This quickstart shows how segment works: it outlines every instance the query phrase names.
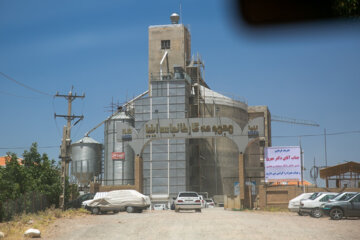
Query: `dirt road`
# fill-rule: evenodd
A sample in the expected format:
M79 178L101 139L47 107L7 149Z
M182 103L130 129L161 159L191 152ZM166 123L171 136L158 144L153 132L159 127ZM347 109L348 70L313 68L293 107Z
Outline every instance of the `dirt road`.
M322 240L343 239L345 240L360 239L360 219L333 221L326 217L318 219L312 218L307 216L301 217L294 213L275 212L233 211L226 211L221 208L215 208L213 209L203 209L203 213L196 213L191 211L176 213L170 210L162 211L146 211L140 214L129 214L125 212L116 214L96 215L90 215L73 219L58 219L46 232L42 234L42 239L66 240L119 239L163 240L176 239L208 240L215 239L250 239L254 240L259 239L290 240L303 239Z

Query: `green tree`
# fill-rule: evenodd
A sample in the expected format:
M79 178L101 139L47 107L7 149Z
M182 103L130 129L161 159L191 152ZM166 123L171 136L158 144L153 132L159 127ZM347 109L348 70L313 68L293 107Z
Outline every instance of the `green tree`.
M16 154L12 153L7 153L9 159L6 163L6 168L0 168L0 203L8 199L15 199L29 190L28 177L26 172L24 168L19 163Z
M45 153L41 155L38 152L37 147L37 143L33 143L29 151L24 151L23 158L24 156L23 163L29 178L30 190L41 193L45 195L50 203L58 206L59 202L59 198L62 189L61 185L60 170L58 165L56 165L54 160L49 160L48 156Z

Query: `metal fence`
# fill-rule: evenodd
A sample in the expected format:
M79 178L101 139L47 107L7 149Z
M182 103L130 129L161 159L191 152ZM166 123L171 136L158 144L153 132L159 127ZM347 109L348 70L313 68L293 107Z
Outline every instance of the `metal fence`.
M11 220L14 215L16 215L24 213L36 213L36 212L44 210L49 207L49 203L47 199L43 194L34 192L30 192L32 193L27 193L15 200L8 200L2 203L0 203L0 221L7 221Z

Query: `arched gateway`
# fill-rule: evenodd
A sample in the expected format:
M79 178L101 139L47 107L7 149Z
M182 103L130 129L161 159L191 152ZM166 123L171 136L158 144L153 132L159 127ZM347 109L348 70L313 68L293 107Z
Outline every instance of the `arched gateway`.
M125 123L120 122L116 123L117 134L117 141L122 142L126 141L134 151L136 157L135 164L135 172L137 168L139 176L135 176L135 185L138 185L138 189L142 191L143 182L142 173L142 157L145 146L150 142L154 140L165 139L190 139L213 138L225 137L233 141L237 148L239 155L239 172L238 179L241 190L245 187L244 170L245 169L243 155L249 143L255 139L259 138L264 135L264 118L260 117L251 120L242 128L234 121L232 119L224 117L217 117L215 118L192 118L170 119L154 119L145 123L139 131ZM244 199L244 193L240 190L240 198ZM170 179L170 169L168 169L168 179ZM169 189L171 184L169 180L168 185Z

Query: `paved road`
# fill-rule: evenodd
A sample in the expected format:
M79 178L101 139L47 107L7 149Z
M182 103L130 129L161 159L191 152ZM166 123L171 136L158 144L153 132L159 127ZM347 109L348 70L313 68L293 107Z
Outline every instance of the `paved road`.
M70 219L61 219L54 223L48 231L43 234L42 239L68 240L117 239L166 240L177 239L205 240L218 239L260 239L289 240L304 239L321 240L344 239L349 240L356 239L360 239L360 219L334 221L324 218L317 219L305 216L301 217L294 213L239 211L226 211L221 208L215 208L213 209L203 209L203 213L196 213L191 211L176 213L170 210L164 211L146 211L140 214L129 214L125 212L116 214L96 215L91 215Z

